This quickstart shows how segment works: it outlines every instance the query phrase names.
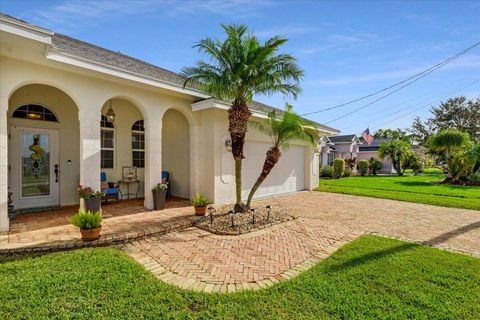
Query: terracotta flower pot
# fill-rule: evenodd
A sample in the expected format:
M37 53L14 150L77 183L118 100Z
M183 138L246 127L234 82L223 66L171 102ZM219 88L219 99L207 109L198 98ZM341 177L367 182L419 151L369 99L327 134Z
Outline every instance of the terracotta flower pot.
M89 199L84 201L85 205L85 211L90 211L93 213L101 210L101 198L95 197Z
M157 210L162 210L164 209L166 196L167 190L154 190L152 191L153 195L154 209Z
M194 206L195 211L195 215L198 216L204 216L206 213L206 208L208 207L204 206L202 207L196 206Z
M82 235L82 240L85 241L92 241L96 240L100 237L100 233L102 226L99 226L99 227L91 229L80 229L80 231Z

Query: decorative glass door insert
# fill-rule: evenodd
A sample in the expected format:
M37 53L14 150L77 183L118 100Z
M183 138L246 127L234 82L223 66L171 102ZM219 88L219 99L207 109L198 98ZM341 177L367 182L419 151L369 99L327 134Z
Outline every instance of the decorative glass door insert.
M25 132L21 132L22 172L22 198L50 195L50 135L48 134Z

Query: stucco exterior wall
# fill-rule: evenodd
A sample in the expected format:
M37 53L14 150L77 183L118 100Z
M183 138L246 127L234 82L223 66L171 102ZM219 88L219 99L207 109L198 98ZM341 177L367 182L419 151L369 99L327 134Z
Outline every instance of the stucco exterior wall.
M163 117L162 146L162 168L170 173L171 187L170 194L183 198L190 198L190 141L189 126L188 122L182 114L176 110L168 110Z
M132 103L124 99L120 99L112 99L112 108L116 115L114 123L115 131L115 136L114 165L113 169L102 169L102 171L106 172L108 181L116 182L122 178L122 166L133 166L132 153L132 142L131 138L132 130L131 130L133 123L139 120L143 120L143 116L138 108ZM139 198L144 196L144 168L137 168L137 176L140 181L140 189L138 194ZM109 101L106 101L101 110L101 114L105 115L110 105ZM132 184L130 188L130 192L135 192L137 189L137 185ZM126 186L122 184L122 192L126 193Z

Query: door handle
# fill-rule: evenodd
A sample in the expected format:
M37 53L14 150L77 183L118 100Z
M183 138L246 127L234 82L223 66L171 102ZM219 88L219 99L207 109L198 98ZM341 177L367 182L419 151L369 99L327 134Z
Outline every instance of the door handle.
M54 171L55 175L55 182L58 183L58 180L59 168L58 164L55 164L54 169L55 167Z

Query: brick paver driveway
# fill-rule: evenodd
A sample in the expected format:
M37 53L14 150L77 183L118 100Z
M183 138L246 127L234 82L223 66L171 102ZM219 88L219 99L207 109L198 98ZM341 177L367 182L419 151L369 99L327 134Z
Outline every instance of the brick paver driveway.
M447 208L389 200L319 192L304 192L271 199L271 204L292 207L299 219L264 230L241 236L219 236L194 228L161 236L133 242L123 247L130 255L142 263L158 277L164 281L186 288L210 292L215 291L233 291L250 288L254 289L270 285L283 279L287 279L308 268L343 244L364 233L371 233L424 243L454 251L459 251L480 257L480 211Z

